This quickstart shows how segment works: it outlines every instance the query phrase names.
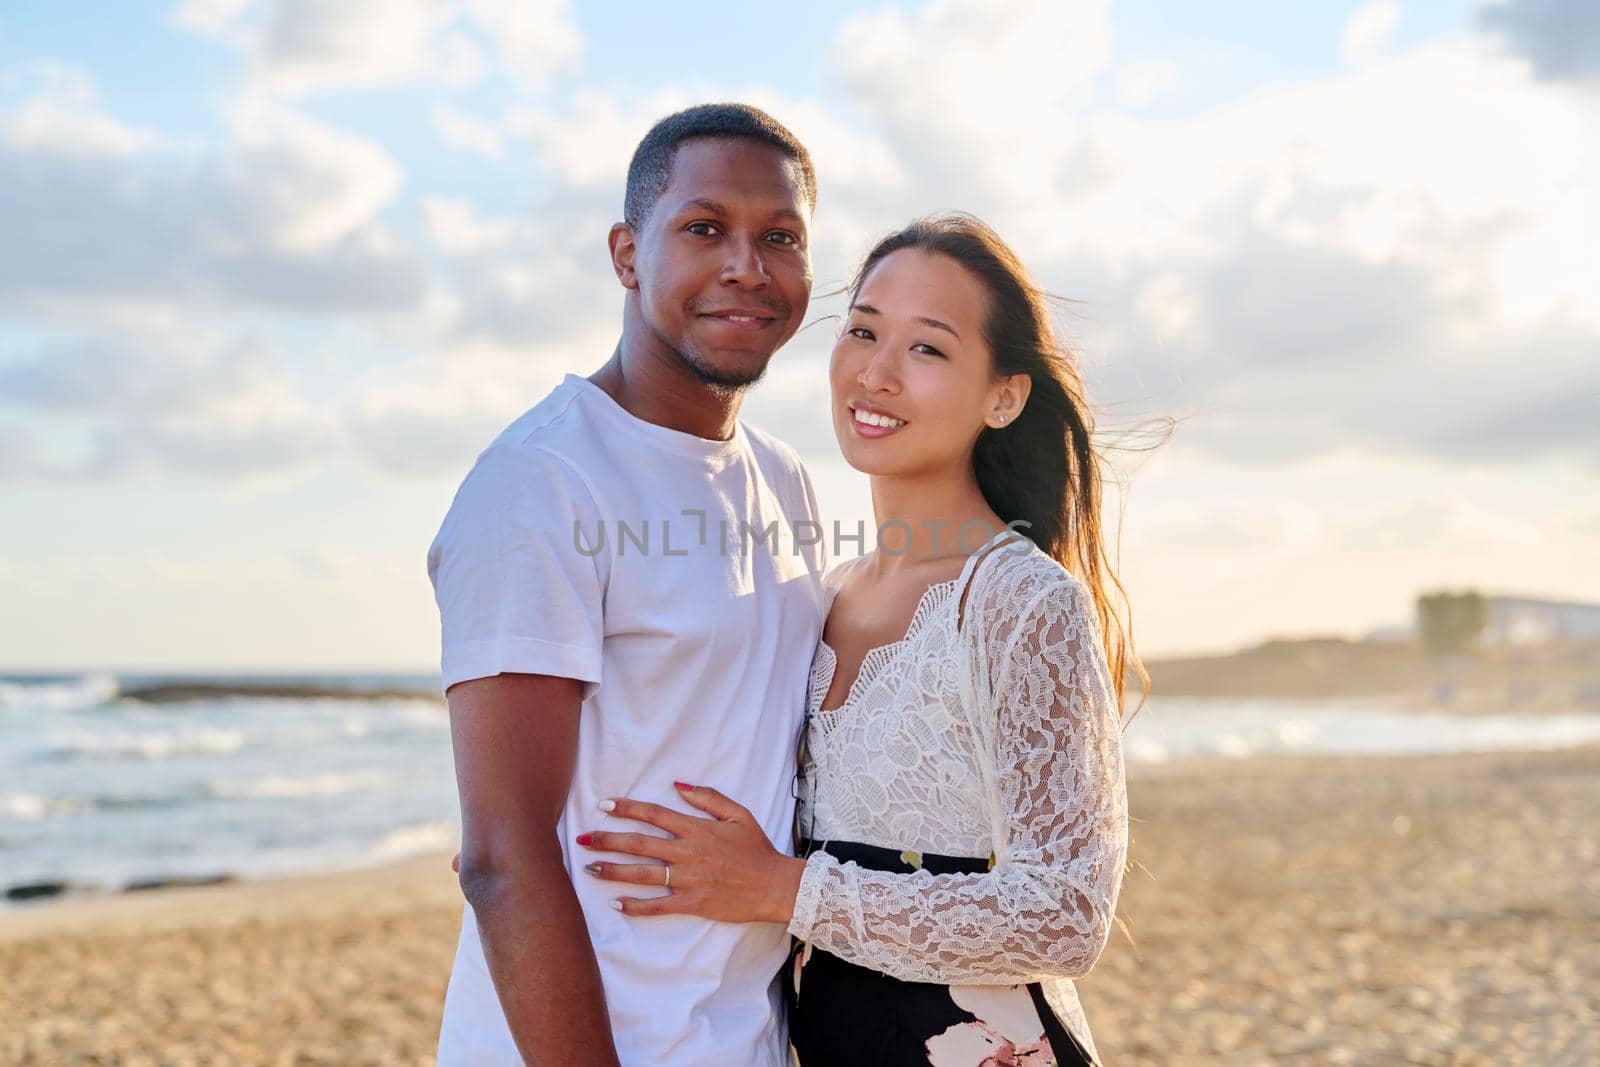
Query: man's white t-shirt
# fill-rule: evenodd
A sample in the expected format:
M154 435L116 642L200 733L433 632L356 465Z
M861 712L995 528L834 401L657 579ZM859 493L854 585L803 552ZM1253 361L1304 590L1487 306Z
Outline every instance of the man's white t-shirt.
M742 422L729 442L707 440L637 419L589 380L572 374L512 424L476 459L429 550L428 566L441 616L443 685L510 671L568 677L585 682L575 774L558 832L601 971L613 1034L623 1067L787 1065L786 1037L774 982L790 940L779 923L729 924L682 916L628 918L608 906L612 897L650 892L599 881L581 870L594 856L572 840L585 830L642 828L598 811L600 800L624 795L699 815L676 794L674 780L713 786L752 810L779 849L791 846L794 760L810 665L824 617L820 578L826 562L814 492L794 451ZM466 907L437 1049L439 1067L521 1065L485 961L471 906Z

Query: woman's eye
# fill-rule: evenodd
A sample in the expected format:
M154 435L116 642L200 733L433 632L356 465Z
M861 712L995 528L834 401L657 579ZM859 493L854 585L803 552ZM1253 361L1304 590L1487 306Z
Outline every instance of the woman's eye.
M869 341L875 339L871 333L867 328L857 326L848 328L846 332L851 336L862 340Z
M942 358L944 358L944 354L932 346L925 343L920 343L914 346L914 350Z
M712 236L716 229L713 224L706 222L695 222L688 225L686 228L689 232L699 236Z

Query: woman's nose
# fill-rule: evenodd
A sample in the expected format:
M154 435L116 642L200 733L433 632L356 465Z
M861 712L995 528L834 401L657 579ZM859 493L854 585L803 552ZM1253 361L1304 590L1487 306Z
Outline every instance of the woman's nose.
M879 347L867 358L858 375L858 382L862 388L870 392L898 393L899 389L898 370L894 357L883 347Z

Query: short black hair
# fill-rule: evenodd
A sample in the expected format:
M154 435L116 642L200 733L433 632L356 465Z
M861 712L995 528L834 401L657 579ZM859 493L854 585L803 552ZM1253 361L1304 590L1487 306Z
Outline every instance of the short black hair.
M751 140L771 146L796 163L801 170L803 189L809 206L814 209L816 201L816 178L809 152L790 131L770 115L756 107L736 102L698 105L667 116L656 123L637 146L628 169L623 220L636 230L641 228L670 182L675 155L681 143L695 139Z

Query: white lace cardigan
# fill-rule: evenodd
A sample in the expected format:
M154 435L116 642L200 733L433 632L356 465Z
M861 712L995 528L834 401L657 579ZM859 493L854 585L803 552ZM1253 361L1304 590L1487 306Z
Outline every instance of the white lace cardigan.
M1084 1046L1094 1049L1072 980L1089 972L1108 940L1127 854L1127 809L1119 714L1090 595L1080 581L1031 542L1015 541L968 560L960 577L927 589L902 640L869 651L841 707L820 711L836 663L832 648L820 642L810 678L808 748L800 798L802 830L814 840L856 841L918 853L992 857L987 874L876 873L816 851L806 862L789 931L815 948L899 979L923 982L994 985L1041 981L1047 1000ZM836 566L824 579L829 606L852 565ZM963 610L960 591L971 582Z

